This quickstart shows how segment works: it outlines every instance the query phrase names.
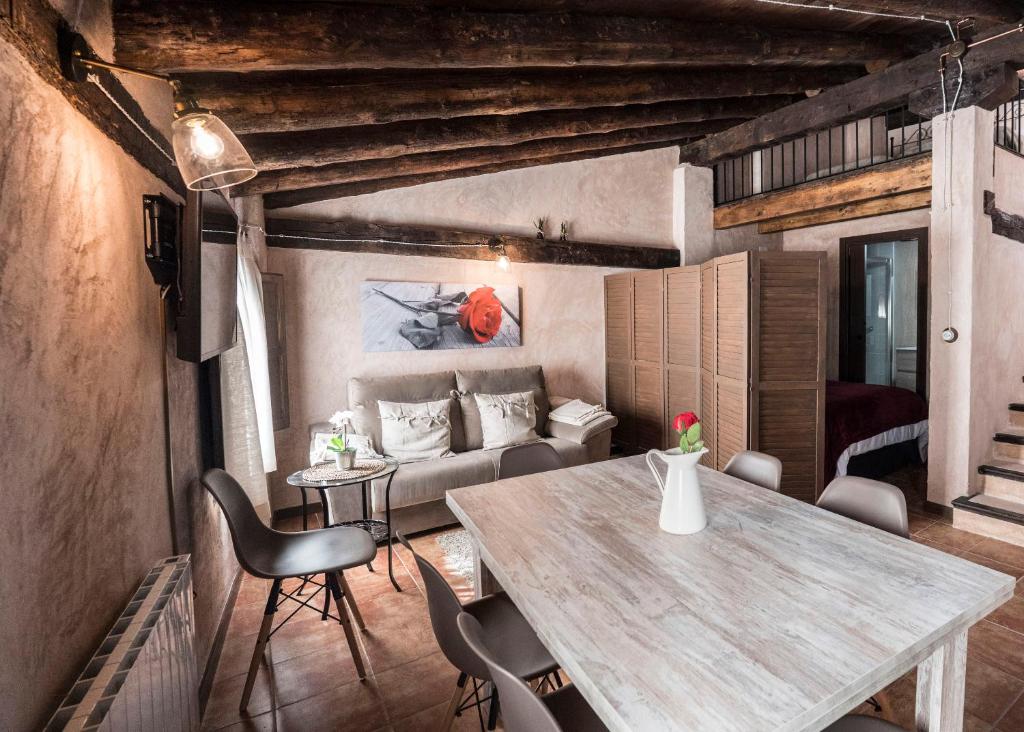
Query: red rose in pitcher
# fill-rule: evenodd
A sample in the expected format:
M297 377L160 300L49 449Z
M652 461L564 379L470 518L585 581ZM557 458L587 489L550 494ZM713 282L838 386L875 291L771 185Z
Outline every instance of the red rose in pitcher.
M677 415L673 422L673 430L679 433L685 433L691 426L699 421L699 420L696 414L692 412L685 412Z
M502 324L502 306L500 301L494 294L494 287L482 286L470 293L466 301L458 309L459 317L458 321L461 328L473 336L478 343L489 343L497 334Z

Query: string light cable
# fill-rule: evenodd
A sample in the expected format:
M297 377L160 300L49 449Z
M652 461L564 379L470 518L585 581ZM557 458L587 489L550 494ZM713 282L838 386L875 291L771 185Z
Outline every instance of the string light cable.
M118 101L102 84L98 75L90 72L87 76L87 80L97 86L100 90L108 99L121 113L173 166L177 167L175 158L164 149L150 134Z
M910 15L850 8L839 6L832 3L825 5L796 2L792 0L756 0L761 3L796 8L829 11L868 16L914 21L928 22L938 24L946 24L946 20L929 17L923 14L917 15Z

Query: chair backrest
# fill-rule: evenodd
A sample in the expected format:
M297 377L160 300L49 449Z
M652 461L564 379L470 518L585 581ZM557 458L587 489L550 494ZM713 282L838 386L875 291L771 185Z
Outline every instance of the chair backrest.
M484 661L496 686L500 700L504 729L508 732L560 732L561 727L539 696L532 691L528 685L501 665L501 660L496 658L488 649L482 626L471 614L464 612L457 617L457 625L467 646Z
M462 605L454 591L440 572L428 561L416 553L407 539L401 532L396 532L397 538L414 557L424 583L429 614L436 641L448 660L458 669L478 679L491 680L485 664L465 643L457 626L457 616L463 612Z
M266 553L268 545L275 542L276 534L262 522L244 490L232 476L223 470L215 468L206 471L201 479L201 483L213 496L221 508L227 521L237 559L244 569L251 574L262 575L254 566L253 560Z
M723 472L729 475L777 492L781 489L782 463L777 457L750 450L746 450L735 454L726 465Z
M536 442L507 448L500 455L497 476L498 480L564 468L565 464L558 452L550 445L544 442Z
M835 479L830 483L817 501L819 507L903 537L909 537L909 526L905 496L897 487L883 482L852 476L842 476Z

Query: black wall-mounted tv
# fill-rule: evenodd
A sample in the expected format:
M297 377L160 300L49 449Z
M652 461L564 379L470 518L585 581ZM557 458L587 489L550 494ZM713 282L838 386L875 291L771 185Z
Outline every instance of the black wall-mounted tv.
M204 207L204 193L189 190L186 201L178 286L180 296L177 321L177 354L180 359L198 363L209 359L233 347L236 341L237 307L237 243L234 218L226 207L214 210L209 199ZM204 219L216 220L217 226L204 226Z

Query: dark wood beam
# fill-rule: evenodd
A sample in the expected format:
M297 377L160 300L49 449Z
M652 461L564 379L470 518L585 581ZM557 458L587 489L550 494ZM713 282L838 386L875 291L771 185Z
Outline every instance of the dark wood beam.
M977 106L991 110L1016 97L1019 93L1020 83L1016 65L1005 63L965 72L964 84L958 99L958 108ZM911 111L929 119L943 113L943 101L941 87L933 87L910 93L908 104ZM955 88L947 91L947 103L951 103ZM1024 36L1020 40L1024 44Z
M940 57L944 52L940 49L894 65L877 73L826 90L815 96L689 145L681 150L680 161L706 165L759 148L769 143L789 140L810 132L871 115L906 102L911 95L939 89L940 77L938 72ZM1010 63L1016 68L1024 68L1024 34L1011 32L970 50L964 60L966 72L970 75L987 68ZM956 64L952 63L947 78L947 90L950 100L955 90ZM983 36L986 38L1017 29L1017 25L996 28Z
M464 166L454 163L421 172L396 175L385 172L382 177L361 179L351 182L314 186L292 190L284 190L264 194L264 205L270 209L294 206L313 202L354 196L448 180L501 172L518 169L604 157L678 145L687 140L672 140L594 149L553 155L511 159L506 161ZM619 133L609 133L606 137L611 137ZM388 159L398 162L401 158ZM625 139L636 139L632 136Z
M67 24L52 5L44 0L0 0L0 39L12 45L43 80L58 90L73 107L146 169L183 197L186 188L171 159L155 148L153 144L115 105L95 83L66 81L61 72L58 43L67 31ZM163 150L170 152L171 147L162 134L150 124L136 101L113 75L103 70L95 70L96 77L105 89Z
M627 107L528 113L523 115L498 115L338 128L303 132L264 133L240 136L260 170L321 165L455 149L516 144L533 140L636 129L672 128L661 132L661 139L692 138L731 127L743 120L716 120L701 122L678 122L680 113L674 102L664 105L640 105ZM683 120L690 117L689 110L683 110Z
M1019 242L1024 243L1024 216L1009 213L997 208L994 192L985 190L983 194L983 210L986 215L990 216L993 233Z
M840 6L853 10L887 13L910 16L920 16L924 14L928 18L955 21L962 18L971 17L992 23L1007 23L1021 18L1021 9L1011 0L929 0L925 3L920 0L845 0ZM803 0L803 4L817 6L827 9L831 5L840 5L834 0Z
M879 35L765 28L659 18L612 17L580 14L469 12L448 9L377 7L341 3L201 0L117 0L113 12L117 60L122 63L173 72L230 70L237 71L342 68L455 68L657 64L687 66L742 65L812 65L859 64L902 56L907 45Z
M352 71L272 72L189 74L180 78L205 106L215 110L237 133L298 130L437 118L518 113L556 109L575 109L688 100L706 100L736 97L751 98L751 109L760 108L759 96L798 95L857 79L864 71L856 67L785 70L743 69L693 70L681 75L677 70L599 69L549 69L440 71Z
M346 221L326 222L271 217L266 220L267 243L270 247L357 253L392 254L415 256L429 256L479 260L496 260L498 247L502 247L512 262L628 268L649 268L656 269L679 266L681 253L676 248L668 248L544 240L523 236L466 232L423 227Z

